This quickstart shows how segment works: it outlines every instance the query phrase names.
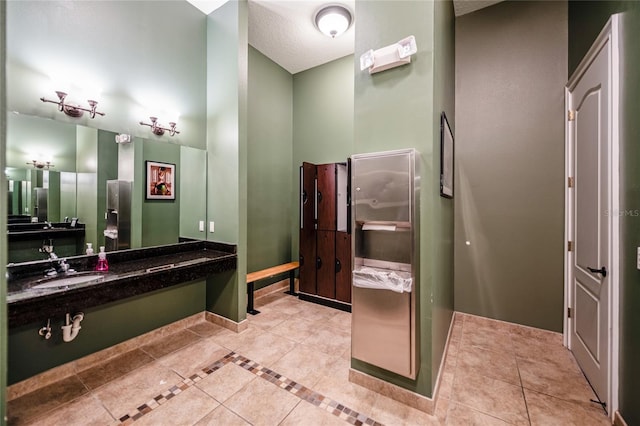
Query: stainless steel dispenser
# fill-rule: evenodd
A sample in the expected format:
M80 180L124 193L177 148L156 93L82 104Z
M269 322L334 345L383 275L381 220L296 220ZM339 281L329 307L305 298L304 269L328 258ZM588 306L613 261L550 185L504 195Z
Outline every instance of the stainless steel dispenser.
M48 188L36 187L34 190L34 215L37 219L38 222L44 222L48 220Z
M107 180L107 199L106 228L104 232L105 240L105 251L111 251L130 248L131 242L131 182L119 180Z
M416 342L416 290L419 279L419 176L415 149L374 153L351 156L354 259L352 305L352 357L370 364L415 380L419 358Z

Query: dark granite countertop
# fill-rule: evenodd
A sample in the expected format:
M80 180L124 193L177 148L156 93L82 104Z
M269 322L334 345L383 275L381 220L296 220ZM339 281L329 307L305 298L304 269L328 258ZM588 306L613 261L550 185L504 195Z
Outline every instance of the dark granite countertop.
M59 223L52 223L53 228L48 228L44 223L27 223L9 224L7 231L8 241L44 240L48 239L66 237L84 237L85 233L85 224L77 223L75 227L71 227L71 223L65 222Z
M208 275L235 269L237 262L236 247L232 245L201 241L188 241L175 244L139 249L123 250L108 253L109 271L105 273L92 271L97 261L97 255L67 257L66 261L76 272L62 274L49 278L44 277L44 271L52 265L50 260L7 265L9 274L7 299L9 327L16 327L55 316L62 316L68 312L77 311L187 282L206 278ZM85 282L68 284L70 279L89 280Z

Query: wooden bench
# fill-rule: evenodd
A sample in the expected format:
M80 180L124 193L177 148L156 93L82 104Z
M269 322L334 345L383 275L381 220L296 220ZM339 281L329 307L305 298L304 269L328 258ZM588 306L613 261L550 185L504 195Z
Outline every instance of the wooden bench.
M246 278L247 284L247 293L248 297L247 308L247 313L254 315L261 313L254 308L254 283L257 281L275 276L289 271L289 290L284 293L296 296L294 278L295 280L295 270L299 268L299 262L295 261L289 263L283 264L247 274Z

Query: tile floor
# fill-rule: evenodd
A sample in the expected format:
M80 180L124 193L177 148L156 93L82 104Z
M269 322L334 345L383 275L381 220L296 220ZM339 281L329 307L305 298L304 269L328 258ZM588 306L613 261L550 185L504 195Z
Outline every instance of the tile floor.
M594 396L572 357L562 345L558 334L462 314L456 314L435 415L431 416L349 382L348 377L350 350L350 314L313 304L279 293L256 301L262 314L250 316L248 330L238 334L213 324L202 322L155 342L110 359L77 374L13 400L8 405L11 425L103 425L124 424L173 425L342 425L346 424L391 425L609 425L601 409L589 401Z

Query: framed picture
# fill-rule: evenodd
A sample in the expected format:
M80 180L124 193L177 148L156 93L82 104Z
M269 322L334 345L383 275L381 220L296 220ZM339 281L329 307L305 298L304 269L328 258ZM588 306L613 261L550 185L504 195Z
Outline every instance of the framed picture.
M167 200L175 200L176 196L175 175L175 164L165 163L150 161L146 161L146 199Z
M454 138L446 116L445 112L441 112L441 146L440 167L441 171L440 178L440 196L448 198L453 198L454 174Z

